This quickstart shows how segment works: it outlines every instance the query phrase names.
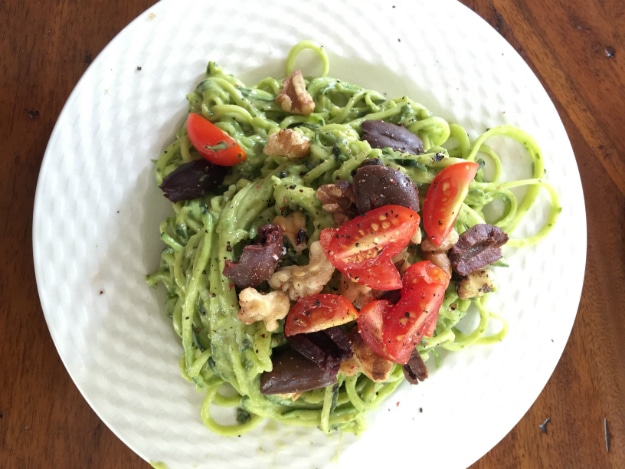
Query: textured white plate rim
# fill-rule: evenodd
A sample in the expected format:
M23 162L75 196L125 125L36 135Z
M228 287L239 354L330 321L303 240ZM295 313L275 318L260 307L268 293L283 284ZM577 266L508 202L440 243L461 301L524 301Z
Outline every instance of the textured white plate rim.
M164 17L172 7L173 2L161 2L142 14L126 28L107 46L90 67L75 88L61 114L57 125L54 130L43 162L36 195L33 225L33 246L37 281L42 305L55 345L69 372L84 397L107 425L130 447L147 460L154 459L167 461L167 449L156 451L155 444L146 443L145 438L134 429L132 423L128 427L120 424L118 417L114 412L114 406L104 405L103 400L123 404L123 389L116 398L107 397L94 393L93 385L85 379L81 372L83 365L89 366L89 360L79 361L69 355L72 351L63 341L67 332L62 328L64 320L61 315L68 313L59 310L50 297L49 288L57 288L49 272L45 271L45 264L63 265L55 254L48 251L43 241L45 228L46 216L52 216L45 213L44 208L49 208L44 199L50 196L51 179L56 175L53 166L62 160L59 155L59 140L63 127L73 122L72 112L82 105L80 92L93 85L94 73L103 71L105 67L104 62L116 58L111 51L116 45L119 50L120 43L128 39L127 36L143 28L150 28L145 23L157 17ZM577 246L576 251L578 259L573 263L573 270L567 273L566 280L570 288L566 304L568 308L558 324L560 329L552 335L553 350L545 354L540 376L527 386L523 395L519 397L516 406L495 430L489 430L486 425L476 424L483 432L483 440L472 445L458 444L462 448L471 450L466 455L446 456L439 460L444 465L458 466L470 464L480 457L502 438L511 429L527 410L545 385L562 352L574 320L581 290L586 250L585 223L576 233ZM333 450L340 453L340 457L332 460L321 459L321 463L347 465L360 457L354 453L361 449L370 439L380 436L379 428L396 424L392 419L398 419L403 425L407 425L390 405L374 416L371 430L363 436L362 443L354 444L350 442ZM559 142L566 145L560 150L569 158L573 168L562 181L553 181L563 183L558 189L567 194L566 207L575 206L577 210L584 205L579 178L568 140L564 132L564 140ZM513 56L512 61L518 66L520 59L509 45L495 34L486 23L463 6L454 2L441 3L441 8L448 8L461 18L473 21L482 28L488 28L489 39L498 38L495 46L508 56ZM540 96L541 103L551 115L550 124L556 127L555 131L561 139L564 131L553 106L533 75L529 74L535 82L530 86L539 86L544 96ZM451 357L449 361L453 363L457 361L472 364L474 360L493 359L496 364L498 355L476 351ZM455 369L452 365L436 371L435 376L438 383L454 382L449 370ZM150 191L147 173L143 171L138 174L141 182L141 192L145 193L145 200L152 200L154 193ZM88 302L98 301L97 292L104 292L109 286L106 279L93 280L96 293L87 297ZM411 390L411 395L423 399L433 385L432 379L416 390ZM169 116L161 120L161 128L170 131L176 119ZM173 89L172 93L182 95L192 87L193 79L187 79L185 87ZM149 151L164 144L169 135L158 135L159 140L148 147ZM410 5L406 2L395 2L397 8L427 8L421 4ZM105 220L101 228L110 227L111 220L110 213L106 213L95 220ZM190 78L197 77L200 70L190 65L187 74ZM508 348L509 341L498 345L499 357ZM279 59L285 55L285 50L281 49L271 56ZM83 304L75 308L79 316L89 305ZM105 331L103 337L109 338L106 323L98 324ZM405 392L398 395L401 399L401 409L405 407ZM539 246L534 253L539 256L547 254ZM69 271L68 278L78 277L80 273ZM562 225L568 221L566 209L562 217ZM175 365L171 363L171 377L176 375ZM107 309L105 305L94 308L98 311ZM172 336L163 335L164 340L172 340ZM175 465L179 460L172 459L170 464ZM447 102L436 103L445 108ZM271 2L270 6L276 4L285 4L280 2ZM78 214L83 208L78 204ZM525 74L528 66L523 64ZM110 85L115 81L105 81ZM459 118L463 124L466 119ZM268 428L265 434L271 434ZM476 437L466 436L470 440ZM127 53L132 57L132 50ZM580 212L576 215L582 219ZM472 415L469 411L465 409L468 415ZM58 276L54 281L58 283ZM414 406L408 409L415 410Z

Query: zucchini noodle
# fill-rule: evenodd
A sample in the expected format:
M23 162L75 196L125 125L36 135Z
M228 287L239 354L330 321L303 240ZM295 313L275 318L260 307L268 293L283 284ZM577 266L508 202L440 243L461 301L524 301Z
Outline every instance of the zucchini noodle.
M315 195L317 187L340 180L351 181L353 171L366 159L377 158L408 175L419 189L421 200L436 174L447 166L463 161L485 161L490 169L490 178L481 169L471 187L454 228L460 233L478 223L486 223L485 210L494 203L501 207L495 219L487 221L511 234L535 204L542 189L549 197L548 219L538 231L524 238L511 238L508 245L518 247L536 244L551 231L561 210L556 191L543 179L545 167L539 146L525 131L506 125L489 129L472 142L464 128L432 115L430 111L408 97L388 99L382 93L329 77L329 60L322 47L305 40L291 49L286 61L287 75L294 69L297 55L310 48L321 60L322 76L306 78L307 89L315 103L315 110L309 116L288 114L275 102L284 79L267 77L251 88L210 61L204 78L188 96L189 112L201 114L235 139L245 151L248 159L230 169L220 189L197 199L174 203L172 215L160 224L163 247L158 270L146 278L150 286L162 283L167 291L166 310L182 343L183 352L180 364L183 375L205 394L200 416L211 430L224 435L241 435L268 418L285 424L316 427L327 433L338 431L360 433L365 427L365 415L374 409L405 380L398 364L385 382L375 382L362 373L349 377L338 373L338 383L297 396L263 395L259 388L261 373L272 370L272 350L285 342L281 324L277 331L268 332L262 320L247 326L236 318L239 307L237 291L222 273L227 260L237 260L243 247L254 239L260 226L272 222L275 217L298 211L306 217L308 245L319 238L320 230L334 226L331 214L325 213ZM443 350L456 351L474 344L501 341L508 330L504 320L487 309L487 296L468 300L459 299L453 284L447 290L434 335L423 340L417 348L424 359ZM405 126L423 140L425 153L417 155L373 148L361 138L361 122L374 118ZM262 153L269 134L285 128L297 128L311 143L310 155L296 161ZM503 137L519 143L526 150L531 176L523 180L503 181L504 162L488 142L493 137ZM184 125L154 165L157 184L180 165L201 157L191 145ZM471 331L462 333L457 326L471 308L478 313L478 325ZM226 422L214 418L214 406L236 408L236 418ZM307 265L309 253L289 250L286 257L291 264ZM490 321L502 323L498 333L486 335Z

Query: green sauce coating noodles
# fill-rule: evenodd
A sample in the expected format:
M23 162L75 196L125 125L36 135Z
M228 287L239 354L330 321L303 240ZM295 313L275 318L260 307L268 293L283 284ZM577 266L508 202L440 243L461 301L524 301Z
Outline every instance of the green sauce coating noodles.
M388 99L381 93L328 77L329 61L322 47L305 40L291 49L286 62L287 74L293 70L297 55L304 49L312 49L322 61L323 76L306 79L307 90L315 101L315 111L307 116L286 113L275 101L283 80L268 77L251 88L210 62L204 78L188 96L189 112L200 113L238 141L248 156L244 162L232 168L220 190L197 199L173 204L173 214L160 224L163 248L159 270L147 277L148 285L163 284L167 291L166 309L182 342L183 354L180 365L183 375L206 393L200 415L210 429L224 435L240 435L269 418L288 424L316 427L327 433L338 431L360 433L365 428L365 417L405 380L398 364L385 382L375 382L362 373L350 377L339 374L337 384L304 393L297 398L262 394L259 389L260 375L272 369L271 350L285 342L281 326L274 332L267 331L262 321L247 325L236 319L239 308L237 291L222 273L227 260L236 260L243 247L255 237L259 227L282 215L298 211L305 215L310 243L319 238L320 230L333 226L332 216L324 211L315 195L317 187L340 180L351 180L353 171L367 158L376 158L410 176L423 195L439 170L463 160L487 160L492 171L489 179L480 171L471 187L455 226L458 233L486 220L485 208L499 202L501 211L491 223L511 234L535 203L541 189L546 189L550 202L547 222L531 237L510 239L509 245L520 247L538 243L553 227L561 210L556 191L543 179L544 165L540 149L532 137L514 126L493 127L472 142L463 127L432 115L425 107L406 97ZM449 286L434 335L425 339L417 348L425 359L441 350L457 351L475 343L490 343L501 340L508 330L504 320L487 309L485 296L470 300L460 300L453 286ZM374 149L361 138L360 124L367 119L380 119L405 126L424 141L425 154L415 155L387 149ZM494 136L512 139L526 148L532 173L527 180L501 181L503 164L497 153L486 144ZM311 141L310 155L295 161L262 153L269 134L285 128L296 128ZM199 158L182 127L156 162L156 183L181 164ZM220 423L213 417L212 406L237 407L236 423ZM457 326L470 308L476 308L480 320L474 331L462 333ZM288 262L304 265L308 262L307 250L298 254L289 249ZM485 336L489 322L494 319L502 323L499 333ZM526 189L519 197L519 186Z

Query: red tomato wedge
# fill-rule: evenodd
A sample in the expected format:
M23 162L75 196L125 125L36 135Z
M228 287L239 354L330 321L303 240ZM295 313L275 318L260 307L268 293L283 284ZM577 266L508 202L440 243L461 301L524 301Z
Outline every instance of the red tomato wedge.
M290 310L286 317L284 329L284 335L289 336L304 333L314 332L351 322L357 318L358 312L350 302L341 295L327 294L319 294L311 295L300 298Z
M189 113L187 120L187 133L190 141L194 148L207 160L215 164L222 166L233 166L246 160L246 154L237 142L229 135L214 124L197 113Z
M417 291L425 285L436 285L444 287L446 289L450 280L450 276L447 272L430 261L421 261L410 266L404 273L402 280L402 289L401 293L402 297L410 296L411 292L416 289Z
M421 261L409 267L403 277L404 286L402 287L400 300L394 305L385 300L376 300L369 303L362 308L357 321L360 334L367 345L377 354L384 358L400 364L407 364L413 351L425 335L432 335L436 326L440 309L450 277L444 270L429 261Z
M389 290L401 288L401 279L394 266L389 267L390 260L405 247L419 228L420 217L416 212L408 208L396 205L387 205L372 210L347 222L339 228L329 228L322 231L320 237L320 243L328 259L339 271L354 278L359 277L357 281L372 288ZM370 271L365 275L365 269Z
M375 354L394 362L394 358L387 353L384 341L384 336L385 318L388 313L388 309L392 306L390 302L386 300L374 300L365 305L360 311L357 321L358 331L362 339Z
M400 274L396 267L393 263L391 259L382 259L371 268L357 269L349 268L342 272L354 282L369 286L371 288L384 291L395 290L401 287L402 283Z
M450 233L457 218L463 202L468 192L469 186L479 168L479 163L468 162L457 163L447 167L437 174L427 191L422 211L424 230L435 245L440 246Z

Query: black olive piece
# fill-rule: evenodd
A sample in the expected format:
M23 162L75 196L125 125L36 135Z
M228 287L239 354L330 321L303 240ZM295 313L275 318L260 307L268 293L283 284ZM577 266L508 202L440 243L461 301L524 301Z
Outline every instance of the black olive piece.
M490 264L496 261L502 257L501 247L508 241L508 235L498 227L488 224L476 224L468 230L461 234L457 242L449 251L448 256L454 272L461 276L465 276Z
M332 327L316 332L297 334L287 338L288 343L298 352L325 370L329 373L338 373L341 362L351 357L353 353L351 349L351 344L349 339L340 327Z
M267 280L275 271L277 266L285 251L284 247L282 230L279 226L271 224L261 226L258 230L257 243L246 246L243 250L237 263L226 259L223 274L228 278L239 288L243 288L256 286Z
M382 165L365 165L358 168L353 178L353 183L352 183L358 210L362 214L372 209L391 204L404 206L415 211L419 211L419 201L418 192L415 185L411 179L399 170Z
M413 384L417 384L421 381L424 381L428 376L428 371L426 365L417 350L414 350L407 364L403 366L403 372L405 377L409 383Z
M366 120L361 123L361 128L364 132L363 139L367 141L372 147L380 149L389 148L400 152L409 153L417 155L423 153L423 143L419 137L411 132L403 126L379 120Z
M264 394L283 394L303 392L327 386L336 382L336 371L332 372L322 368L290 347L284 347L273 352L272 357L273 369L262 374L260 380L260 391Z
M160 187L166 198L173 202L195 199L205 195L222 184L224 178L229 169L228 167L216 165L204 159L198 159L181 165L164 178Z

